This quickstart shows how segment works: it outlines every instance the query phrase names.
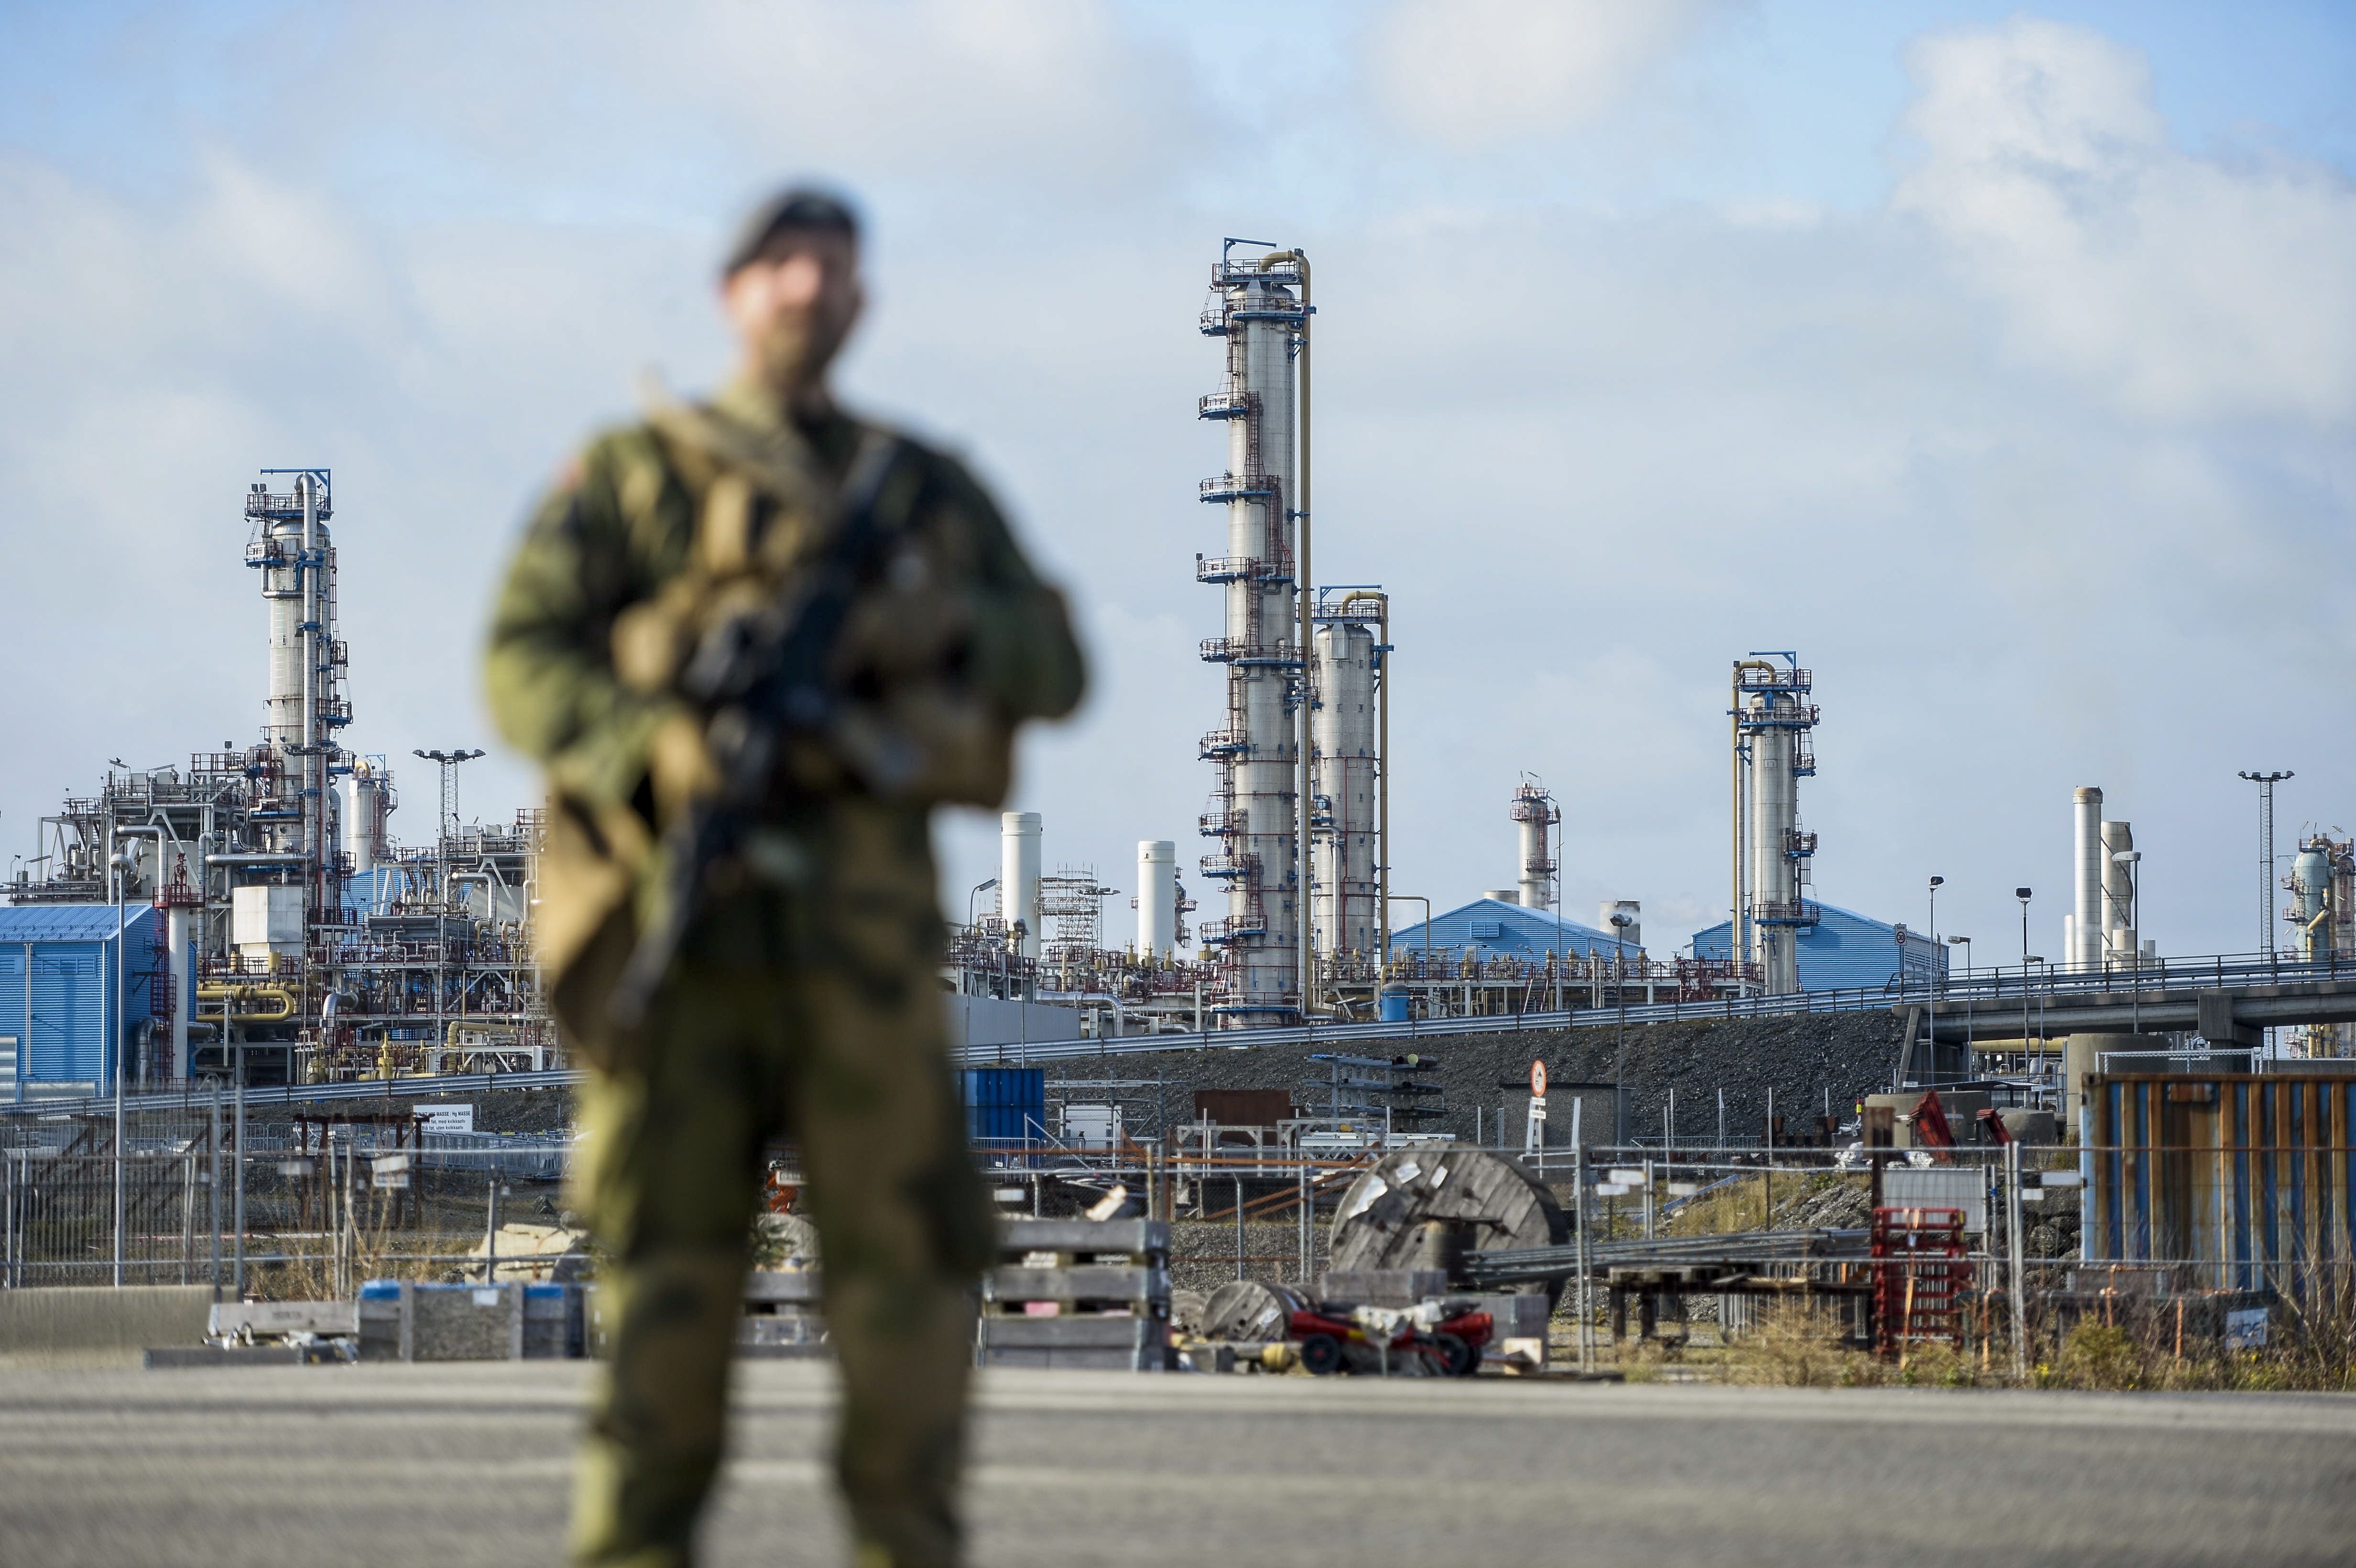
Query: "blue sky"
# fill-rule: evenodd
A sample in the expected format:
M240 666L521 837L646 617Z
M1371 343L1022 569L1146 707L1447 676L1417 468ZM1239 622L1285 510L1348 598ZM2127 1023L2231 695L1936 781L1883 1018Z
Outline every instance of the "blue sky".
M2356 25L2344 6L1740 5L1715 0L1402 0L1359 5L1023 0L684 5L14 6L0 14L0 570L16 585L16 664L0 690L0 846L29 848L32 819L118 754L159 762L259 723L262 612L240 564L236 494L261 466L335 465L362 749L486 742L471 672L484 596L530 491L584 431L626 413L642 367L698 386L723 364L707 272L734 210L777 175L816 168L852 183L873 210L876 312L844 369L852 394L964 447L1081 603L1099 680L1082 720L1033 742L1018 804L1047 813L1049 862L1093 863L1126 890L1135 839L1187 835L1211 777L1190 743L1216 713L1217 678L1188 655L1217 613L1184 563L1216 530L1191 487L1222 455L1188 413L1218 368L1192 323L1222 234L1304 244L1319 265L1320 560L1400 593L1397 884L1447 904L1511 878L1505 797L1526 768L1566 799L1571 913L1607 895L1644 899L1648 933L1694 931L1723 913L1725 661L1757 646L1799 647L1817 671L1824 770L1802 795L1826 898L1908 919L1925 875L1944 874L1940 923L1999 940L2015 883L2063 884L2070 785L2101 783L2147 848L2152 933L2172 953L2253 946L2257 901L2244 766L2290 766L2283 828L2356 823L2346 729L2356 381ZM469 782L468 806L498 815L530 797L529 770L499 756ZM990 823L946 830L947 881L991 874ZM429 832L430 779L411 776L402 830Z

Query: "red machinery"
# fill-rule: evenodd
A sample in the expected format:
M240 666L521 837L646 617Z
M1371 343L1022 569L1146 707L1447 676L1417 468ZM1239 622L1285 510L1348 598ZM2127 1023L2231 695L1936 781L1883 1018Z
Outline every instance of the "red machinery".
M1972 1277L1964 1232L1965 1211L1950 1207L1885 1207L1874 1211L1870 1232L1873 1290L1872 1306L1876 1352L1886 1359L1901 1359L1909 1345L1931 1341L1960 1344L1963 1298Z
M1468 1377L1478 1371L1482 1349L1494 1334L1494 1318L1485 1311L1465 1310L1423 1327L1415 1315L1323 1303L1290 1313L1288 1336L1297 1343L1302 1365L1313 1374L1326 1375L1341 1371L1379 1371L1408 1357L1422 1357L1442 1376Z

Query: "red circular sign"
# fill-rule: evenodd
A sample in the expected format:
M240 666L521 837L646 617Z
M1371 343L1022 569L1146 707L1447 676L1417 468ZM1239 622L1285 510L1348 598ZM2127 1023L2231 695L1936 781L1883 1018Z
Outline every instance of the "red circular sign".
M1534 1097L1542 1099L1546 1096L1547 1083L1547 1069L1542 1058L1532 1061L1529 1072L1530 1092Z

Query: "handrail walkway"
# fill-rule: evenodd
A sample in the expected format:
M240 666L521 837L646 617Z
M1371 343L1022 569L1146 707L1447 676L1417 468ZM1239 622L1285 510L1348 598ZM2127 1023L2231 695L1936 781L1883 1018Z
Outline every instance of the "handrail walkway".
M1500 1032L1601 1027L1622 1019L1634 1025L1922 1008L1943 1034L1972 1019L1985 1028L2028 1003L2035 1033L2052 1011L2090 1014L2084 1028L2136 1008L2154 1029L2192 1027L2171 1017L2195 1008L2198 995L2270 987L2277 994L2258 997L2265 1025L2356 1019L2356 955L2341 964L2336 953L2316 961L2264 954L2154 960L2081 972L2049 968L1974 971L1942 981L1762 996L1397 1021L1317 1022L1264 1028L969 1046L953 1053L961 1066L1033 1065L1114 1054L1269 1047L1434 1041ZM550 1069L247 1088L246 1105L562 1088L584 1081L578 1070ZM0 1115L73 1115L112 1111L112 1097L0 1103ZM208 1104L207 1092L193 1087L125 1095L125 1110L193 1108ZM2252 1003L2236 999L2234 1021L2252 1022ZM2309 987L2283 995L2278 987Z

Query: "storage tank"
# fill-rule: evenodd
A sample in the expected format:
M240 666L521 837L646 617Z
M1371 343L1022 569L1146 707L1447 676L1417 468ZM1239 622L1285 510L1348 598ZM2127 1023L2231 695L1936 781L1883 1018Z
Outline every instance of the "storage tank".
M1043 816L1034 812L1008 812L1001 814L1001 865L1000 880L1000 914L1011 929L1019 923L1023 928L1018 949L1023 957L1037 959L1041 950L1040 875Z
M2312 960L2331 955L2333 936L2330 902L2333 871L2328 841L2311 838L2305 842L2296 858L2289 880L2292 898L2286 917L2294 927L2297 953L2304 959Z
M1142 960L1164 959L1175 956L1177 909L1176 848L1174 841L1149 840L1138 844L1138 955Z

